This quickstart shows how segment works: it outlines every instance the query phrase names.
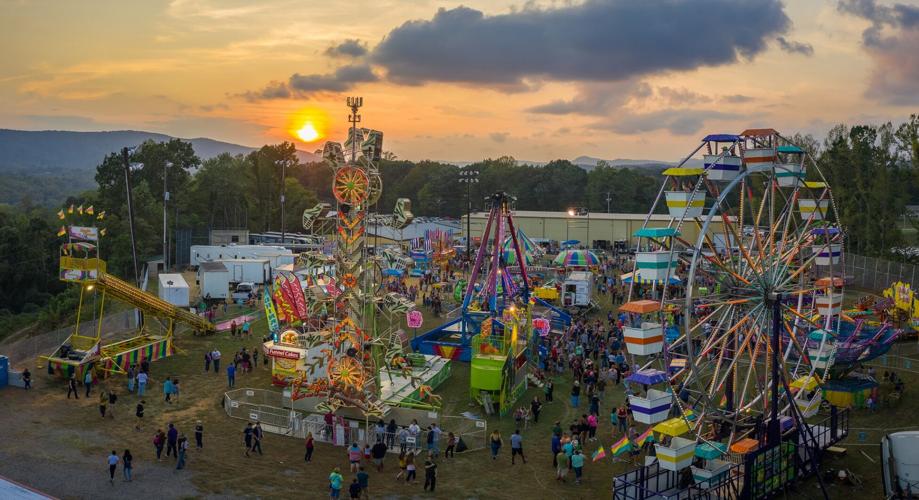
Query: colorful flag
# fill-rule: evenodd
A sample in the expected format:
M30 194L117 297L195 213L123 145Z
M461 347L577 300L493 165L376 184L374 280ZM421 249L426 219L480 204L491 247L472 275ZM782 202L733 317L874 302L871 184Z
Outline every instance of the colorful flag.
M69 214L73 214L74 210L74 206L75 205L71 204L68 209L67 212Z
M653 433L652 428L649 427L647 430L636 438L636 446L642 447L647 443L654 443L655 439Z
M279 324L274 305L271 299L271 295L266 290L263 294L264 307L270 333L276 335L279 331Z
M84 211L83 205L81 203L81 205L77 207L77 211L79 215L83 215Z
M91 205L85 209L85 213L89 215L94 215L94 207Z
M610 451L614 457L615 457L632 450L632 444L626 435L622 437L619 441L612 445Z
M295 274L291 273L287 277L291 289L291 293L298 317L304 322L308 317L308 312L305 297L301 283Z
M103 220L106 214L107 213L103 210L98 214L97 219L98 220Z
M65 214L63 209L61 209L57 214L60 220L64 220L65 218Z
M592 462L596 462L606 457L606 453L602 445L592 454Z
M58 237L61 237L67 234L67 230L65 226L61 226L57 234Z

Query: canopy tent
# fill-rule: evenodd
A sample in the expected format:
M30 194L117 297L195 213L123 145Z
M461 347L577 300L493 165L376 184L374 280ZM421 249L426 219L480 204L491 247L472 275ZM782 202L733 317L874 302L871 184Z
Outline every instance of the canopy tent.
M628 302L619 307L619 312L627 312L639 314L645 314L657 311L661 308L660 302L652 300L637 300Z
M521 229L517 229L517 238L522 250L526 253L533 255L541 255L543 251L542 247L533 242ZM506 251L512 250L513 246L513 238L509 235L504 243L503 248Z
M637 284L662 284L664 280L658 280L643 278L639 270L638 273ZM634 272L630 272L621 275L620 277L623 283L628 284L632 283ZM669 285L678 285L682 284L681 278L677 276L669 276L668 281Z
M595 266L599 265L599 259L594 253L587 250L566 250L559 253L557 257L553 261L556 265L564 267L582 267Z
M506 249L502 252L504 261L508 265L517 265L517 257L516 252L512 249ZM526 265L528 266L532 264L533 258L530 252L525 251L523 252Z
M646 369L642 370L639 370L625 378L630 382L647 385L651 385L666 381L668 378L666 373L660 370L652 369Z

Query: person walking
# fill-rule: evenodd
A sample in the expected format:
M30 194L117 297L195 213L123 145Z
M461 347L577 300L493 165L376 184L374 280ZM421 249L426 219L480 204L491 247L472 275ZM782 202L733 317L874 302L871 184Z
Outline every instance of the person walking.
M378 472L382 471L383 467L383 461L385 457L387 451L387 447L382 438L378 438L377 442L374 445L371 450L371 454L373 461L376 466Z
M214 373L219 373L220 367L221 354L219 350L215 348L212 352L211 355L213 365Z
M355 477L349 487L349 496L352 500L361 498L361 488L359 482L359 480Z
M253 430L253 439L252 452L258 451L258 455L262 455L262 448L261 443L263 439L264 435L263 430L259 422L257 421Z
M105 390L101 390L99 397L99 410L102 418L104 419L106 415L106 412L109 398Z
M110 480L110 484L114 485L114 478L117 466L120 460L115 450L112 450L110 455L108 456L107 461L109 468Z
M584 455L582 455L580 450L576 450L571 458L571 467L575 473L575 480L576 484L581 484L582 471L584 463Z
M133 393L136 379L135 378L136 375L135 370L135 365L131 364L126 373L127 385L129 393Z
M356 479L360 489L359 493L361 498L365 497L369 498L369 474L365 471L363 466L361 466L356 476Z
M138 391L137 394L139 397L143 397L145 392L145 388L147 384L149 376L145 371L141 371L136 375L137 383L137 387Z
M557 455L561 450L561 437L557 434L553 432L551 439L551 451L553 459L553 467L557 467Z
M343 480L344 479L340 472L340 468L336 467L329 476L330 498L335 499L339 499Z
M157 461L161 461L161 455L167 439L166 434L161 430L163 429L158 429L153 439L153 443L155 447Z
M389 423L386 427L385 433L386 443L389 448L394 448L396 434L398 430L398 427L394 419L391 419Z
M136 418L135 430L139 431L142 430L141 424L142 424L145 408L145 400L141 400L136 406L135 414Z
M196 449L203 449L203 425L201 420L197 420L195 427L195 433Z
M576 409L579 405L580 388L580 384L576 379L571 390L570 399L571 406Z
M491 434L489 439L492 459L496 460L499 451L503 443L500 433L496 428Z
M424 490L428 491L429 486L431 492L434 492L436 484L436 472L437 466L435 462L430 458L425 461L425 475Z
M252 368L257 368L258 366L258 358L259 356L257 347L254 347L252 353ZM251 373L251 369L250 367L250 371Z
M133 457L128 449L125 449L122 459L123 467L123 475L126 482L132 482Z
M534 424L538 422L539 414L541 410L542 404L539 400L538 396L534 396L534 397L531 403L531 415L533 415Z
M546 403L553 402L553 397L554 385L552 380L548 379L545 384L544 390L545 398Z
M617 409L618 430L624 434L627 430L628 426L628 411L625 406L626 405L622 405Z
M398 480L406 475L407 461L407 457L404 449L400 451L398 459L400 470L395 477L396 480Z
M414 461L415 457L414 452L409 452L406 456L406 483L416 483L416 466Z
M165 381L163 386L164 400L165 402L170 404L172 403L171 398L173 391L173 383L171 377L167 377Z
M211 355L211 351L207 351L204 355L204 372L207 373L210 371L210 367L212 360Z
M178 454L176 470L180 470L185 468L187 450L189 445L186 437L183 433L179 438L177 443L178 447Z
M167 433L167 457L172 456L178 459L177 441L178 443L178 431L172 423L169 423Z
M453 432L448 432L447 445L444 458L452 458L456 456L454 454L456 445L456 438Z
M311 458L313 454L314 450L314 439L312 433L308 432L305 439L305 449L306 447L305 456L305 462L311 462Z
M554 458L556 470L556 480L559 481L566 482L566 477L568 472L569 466L569 457L564 451L560 450L560 451L556 453Z
M68 388L67 399L70 399L71 392L74 395L75 399L79 399L77 384L76 376L72 374L68 380Z
M226 373L227 373L228 388L235 388L235 380L236 368L235 364L231 363L227 365Z
M360 464L362 453L356 442L348 448L347 453L350 466L350 472L354 472L356 473Z
M244 436L245 452L246 457L250 457L249 452L252 447L253 436L254 432L253 423L249 422L243 432Z
M513 466L515 463L515 456L520 455L522 459L524 464L526 464L526 460L525 456L523 452L522 439L518 428L511 437L512 464Z
M93 382L93 375L91 366L86 368L83 380L86 389L85 393L85 397L89 398Z
M108 416L113 419L115 418L114 414L114 410L117 399L117 393L113 390L108 390Z
M31 372L27 369L29 368L25 368L21 374L21 376L24 386L24 390L28 390L32 388L31 383Z

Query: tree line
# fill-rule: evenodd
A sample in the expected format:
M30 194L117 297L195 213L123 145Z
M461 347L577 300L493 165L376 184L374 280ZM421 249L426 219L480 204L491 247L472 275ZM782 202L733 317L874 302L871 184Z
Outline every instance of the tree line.
M332 170L326 163L299 163L293 143L267 145L246 155L222 155L202 161L189 143L175 139L165 142L148 142L129 153L136 241L140 261L162 254L163 175L170 198L166 205L170 235L180 228L246 228L253 232L280 231L282 182L286 203L284 224L287 231L301 231L301 212L321 201L332 203ZM478 182L468 186L460 182L460 167L440 162L396 160L390 153L379 165L384 191L374 210L388 214L399 197L411 198L415 215L459 217L467 211L467 192L473 210L484 209L484 196L502 190L516 197L517 210L562 211L572 207L586 207L593 212L645 213L652 204L662 181L658 169L616 168L602 162L588 171L566 160L556 160L542 166L520 165L510 156L482 160L465 167L478 172ZM914 244L919 223L908 216L906 205L919 202L919 117L913 115L902 124L835 126L823 140L797 134L793 140L811 153L830 184L846 232L849 250L860 254L905 259L902 254L891 254L891 248ZM69 307L63 285L57 278L58 245L56 211L23 203L16 205L0 205L0 319L0 330L4 319L25 312L49 324L59 321ZM95 173L96 188L61 201L61 206L82 205L105 211L106 236L101 248L111 272L130 278L133 272L125 186L125 162L121 151L115 151L101 159Z

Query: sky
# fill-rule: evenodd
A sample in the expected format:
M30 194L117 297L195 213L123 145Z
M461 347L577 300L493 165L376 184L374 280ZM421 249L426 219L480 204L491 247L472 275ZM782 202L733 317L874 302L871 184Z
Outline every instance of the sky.
M462 3L436 0L225 0L0 0L0 128L39 130L145 130L189 138L206 137L252 146L293 139L303 151L318 149L324 140L342 140L347 121L346 95L363 96L362 125L384 131L384 148L404 159L462 161L510 155L518 159L540 161L584 155L607 158L674 160L691 152L703 135L769 126L784 133L805 132L821 137L834 124L899 122L919 110L919 0L590 0L550 1L466 0ZM319 139L307 144L295 135L309 121Z

